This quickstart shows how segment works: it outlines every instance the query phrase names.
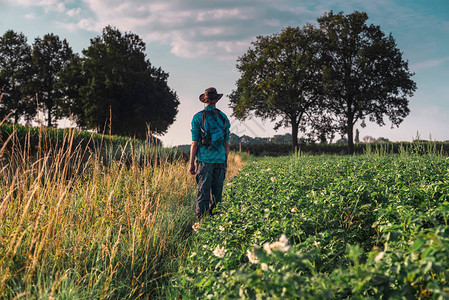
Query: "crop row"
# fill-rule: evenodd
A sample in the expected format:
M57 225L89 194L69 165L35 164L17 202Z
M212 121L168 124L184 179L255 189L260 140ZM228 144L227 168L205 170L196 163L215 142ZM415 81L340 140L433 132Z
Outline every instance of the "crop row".
M449 226L449 158L433 155L365 155L361 156L306 156L263 159L249 163L226 187L225 200L217 215L195 226L197 232L192 238L192 249L173 281L169 296L191 298L219 297L224 298L291 298L404 297L408 298L449 297Z

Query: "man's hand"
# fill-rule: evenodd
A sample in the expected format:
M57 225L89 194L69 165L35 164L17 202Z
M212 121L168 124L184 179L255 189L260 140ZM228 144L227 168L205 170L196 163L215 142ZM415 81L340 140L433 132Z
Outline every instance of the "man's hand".
M195 175L196 174L195 167L195 159L198 149L198 142L196 141L192 141L190 152L190 167L189 171L191 175Z
M190 165L190 170L189 171L191 175L195 175L196 173L195 169L195 165L193 164Z

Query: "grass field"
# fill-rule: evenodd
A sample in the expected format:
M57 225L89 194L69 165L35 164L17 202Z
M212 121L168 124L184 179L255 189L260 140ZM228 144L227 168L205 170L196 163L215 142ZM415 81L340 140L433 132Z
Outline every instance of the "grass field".
M259 159L249 164L227 185L225 199L219 215L202 223L190 242L191 246L188 256L167 291L168 297L196 298L253 299L360 298L447 299L449 295L449 158L435 154L419 155L407 150L397 156L373 151L370 155L354 156L296 156Z
M195 179L188 172L189 166L183 158L173 160L173 155L158 150L145 155L140 151L130 153L125 146L122 154L116 155L121 147L114 147L114 153L105 153L102 147L99 152L74 143L74 131L66 131L60 140L42 138L37 143L39 149L30 149L31 143L20 143L20 138L14 133L3 140L0 157L0 298L52 299L90 299L153 298L159 296L161 288L175 271L186 250L187 237L196 218L194 211ZM241 163L239 156L232 155L230 159L229 175L236 174ZM37 138L33 134L23 140L27 141Z

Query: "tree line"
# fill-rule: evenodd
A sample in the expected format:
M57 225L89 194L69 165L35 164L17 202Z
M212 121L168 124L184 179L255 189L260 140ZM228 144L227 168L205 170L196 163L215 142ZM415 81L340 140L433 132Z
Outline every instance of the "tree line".
M146 45L138 35L131 33L124 33L110 26L103 28L102 34L90 40L90 46L82 51L82 55L73 52L66 39L62 39L51 33L35 39L33 44L29 45L24 34L8 30L0 39L0 120L6 119L10 122L18 123L22 119L28 122L34 121L39 110L45 112L46 126L55 126L57 121L63 118L71 118L80 128L140 138L145 138L149 130L162 135L174 121L178 111L179 100L176 94L168 85L167 80L169 75L160 68L154 67L145 55Z
M417 88L408 67L408 62L402 58L402 53L398 48L392 34L387 35L383 33L379 26L367 24L368 17L366 13L356 11L345 16L342 12L335 15L332 11L317 19L317 25L310 24L300 27L286 27L281 33L268 36L259 36L247 52L237 59L237 67L241 75L237 82L237 87L229 96L235 118L243 120L253 116L276 121L275 129L282 127L291 127L293 145L298 148L298 132L302 131L307 137L324 142L333 138L337 132L347 136L349 154L354 152L354 125L360 121L363 128L366 120L385 126L384 116L388 117L392 126L398 126L409 113L408 100Z

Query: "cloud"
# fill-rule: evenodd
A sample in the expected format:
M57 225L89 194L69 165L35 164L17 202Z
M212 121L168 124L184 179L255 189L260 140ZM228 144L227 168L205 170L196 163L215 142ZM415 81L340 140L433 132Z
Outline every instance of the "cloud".
M367 2L363 0L329 0L323 1L273 0L210 0L206 1L160 0L145 1L139 0L0 0L15 5L43 8L46 13L56 12L53 17L57 20L57 25L71 31L80 30L88 31L99 34L105 26L110 25L115 27L122 31L129 31L137 34L147 43L155 42L170 45L172 54L183 57L198 57L206 55L224 59L235 58L242 55L256 36L267 35L280 32L285 26L300 26L308 22L313 22L326 11L336 7L348 13L356 9L375 12L378 20L371 20L378 25L380 17L381 24L398 22L397 18L383 17L381 16L401 15L405 13L406 17L401 17L401 22L412 22L407 18L414 12L410 9L388 4L390 0L381 0L374 2ZM388 9L388 14L382 13Z
M66 12L67 16L74 18L77 17L81 16L82 11L80 7L75 8L71 9Z
M293 0L279 0L274 3L270 0L258 0L256 6L252 0L235 0L221 1L215 0L195 2L180 0L154 0L149 3L143 3L139 0L84 0L85 4L93 14L93 18L83 20L78 23L79 28L99 33L106 25L112 25L123 31L130 31L137 34L147 42L157 42L170 45L172 54L183 57L198 57L206 55L213 56L224 59L230 58L234 59L242 53L258 35L270 34L281 31L282 26L294 25L298 26L301 21L308 19L311 14L317 14L312 11L299 5L295 5L295 10L289 9Z
M418 63L416 63L410 66L410 69L416 72L424 69L432 68L440 66L448 62L449 62L449 57L445 57L445 58L438 59L434 59L425 61Z
M368 2L364 0L329 0L325 1L271 0L210 0L206 1L164 0L154 0L146 2L139 0L83 0L93 14L93 23L89 22L90 27L82 26L83 29L99 32L107 25L111 25L125 31L131 31L139 35L147 42L157 42L170 45L172 54L184 57L197 57L208 55L220 58L237 57L243 55L242 51L247 49L256 36L277 33L287 26L300 26L308 22L315 22L316 18L332 8L337 8L347 13L357 10L374 12L384 22L395 22L384 16L387 9L389 16L405 12L407 17L413 12L411 9L397 5L391 5L389 0L381 0L373 2ZM374 19L373 23L380 23Z
M45 13L53 12L62 13L66 10L66 3L70 1L71 0L16 0L4 0L2 1L11 5L26 7L41 7L44 9Z

